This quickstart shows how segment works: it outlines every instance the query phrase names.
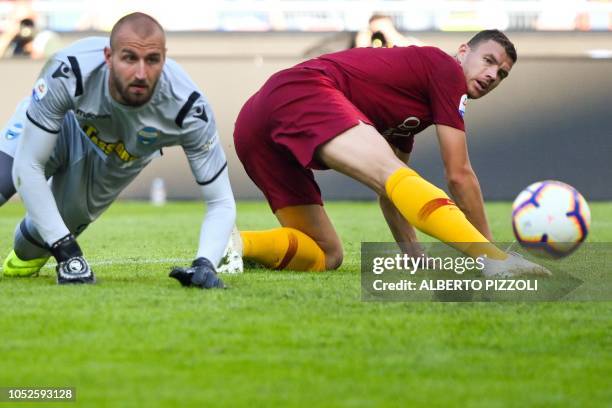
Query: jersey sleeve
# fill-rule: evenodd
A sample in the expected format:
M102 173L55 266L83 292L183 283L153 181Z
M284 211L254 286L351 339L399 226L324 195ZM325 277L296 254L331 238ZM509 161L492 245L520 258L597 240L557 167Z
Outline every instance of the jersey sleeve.
M227 166L226 156L222 147L213 112L210 106L199 93L195 92L189 97L195 100L193 104L185 110L182 122L182 127L185 131L181 143L184 150L197 183L201 185L207 185L216 179Z
M429 96L432 112L432 120L434 124L446 125L460 130L465 131L465 127L463 116L467 99L465 78L461 69L455 61L445 56L443 60L436 58L437 60L430 61L431 65L429 81Z
M74 101L73 97L80 82L80 72L74 72L70 65L64 62L56 60L51 60L43 69L32 91L31 101L26 113L28 120L41 129L51 133L58 133L60 129L65 114L74 107Z

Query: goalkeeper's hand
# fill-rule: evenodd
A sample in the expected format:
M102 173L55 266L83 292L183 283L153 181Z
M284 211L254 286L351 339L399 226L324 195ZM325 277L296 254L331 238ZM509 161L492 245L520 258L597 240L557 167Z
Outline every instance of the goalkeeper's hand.
M214 267L210 261L203 257L201 257L194 260L190 268L178 267L174 267L168 276L176 279L180 282L182 286L189 287L193 286L205 289L218 288L223 288L225 287L223 282L217 275Z
M69 234L52 244L50 250L57 261L57 284L88 284L95 283L95 276L88 263L83 256L83 254L74 236Z

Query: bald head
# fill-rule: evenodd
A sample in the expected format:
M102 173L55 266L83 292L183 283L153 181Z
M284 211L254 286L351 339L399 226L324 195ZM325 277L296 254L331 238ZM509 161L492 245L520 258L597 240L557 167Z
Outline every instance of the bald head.
M159 22L149 15L139 12L134 12L123 17L116 22L111 31L110 40L111 48L117 48L118 39L127 35L131 36L135 36L141 39L152 39L154 38L162 41L162 45L165 49L165 33L163 28L159 23Z
M156 20L144 13L132 13L120 19L111 30L110 47L105 47L104 52L105 60L109 70L109 85L111 96L119 103L130 106L140 106L148 102L152 96L164 68L166 50L164 30Z

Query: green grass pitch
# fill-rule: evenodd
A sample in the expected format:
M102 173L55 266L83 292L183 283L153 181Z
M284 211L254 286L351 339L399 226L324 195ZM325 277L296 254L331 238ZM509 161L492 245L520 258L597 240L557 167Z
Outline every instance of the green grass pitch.
M468 406L491 407L611 406L612 402L612 302L505 303L381 303L360 301L359 250L361 241L391 241L391 237L375 203L328 203L328 210L345 244L345 261L340 270L323 274L249 270L243 275L223 277L231 289L220 291L185 289L167 276L170 265L188 263L194 255L204 208L201 203L172 203L160 209L144 203L118 202L83 234L80 242L100 281L93 287L57 287L54 269L46 267L38 278L0 279L0 387L76 387L77 402L65 406L170 406L174 407L241 406ZM244 229L274 228L277 224L264 203L239 203L239 226ZM612 203L592 203L593 224L589 241L612 242ZM10 203L0 209L0 251L10 251L13 228L23 214L21 203ZM512 240L508 222L509 204L495 203L487 207L497 240ZM64 405L37 403L35 407Z

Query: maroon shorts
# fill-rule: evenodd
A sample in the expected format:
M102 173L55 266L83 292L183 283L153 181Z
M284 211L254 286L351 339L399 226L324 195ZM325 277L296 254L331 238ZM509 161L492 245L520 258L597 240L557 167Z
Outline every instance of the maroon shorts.
M265 195L273 211L289 206L312 204L322 204L321 193L311 170L326 168L314 158L316 148L361 122L372 123L360 110L353 105L337 87L334 80L313 69L297 67L282 71L272 76L257 93L247 101L240 112L235 124L234 139L237 154L249 176Z

